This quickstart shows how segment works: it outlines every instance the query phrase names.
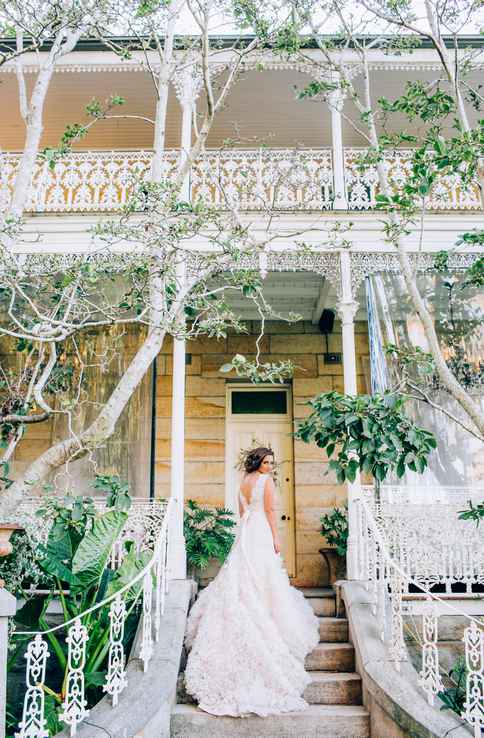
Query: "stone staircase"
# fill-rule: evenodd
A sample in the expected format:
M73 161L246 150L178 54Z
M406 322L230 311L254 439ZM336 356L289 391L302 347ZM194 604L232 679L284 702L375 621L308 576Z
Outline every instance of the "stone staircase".
M361 680L355 669L353 648L348 641L348 623L346 619L336 617L336 601L333 589L313 588L302 590L320 619L320 644L306 657L306 670L311 673L312 679L303 696L311 704L305 711L262 718L254 715L244 718L218 717L210 715L198 709L183 691L183 672L179 679L179 700L172 713L171 722L171 738L370 738L369 714L362 704Z

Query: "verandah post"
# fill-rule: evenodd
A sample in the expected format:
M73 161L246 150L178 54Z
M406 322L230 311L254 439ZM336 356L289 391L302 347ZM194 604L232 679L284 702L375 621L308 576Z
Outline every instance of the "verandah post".
M338 303L337 307L342 323L344 394L357 395L357 379L356 356L354 328L354 319L359 305L353 298L351 274L351 258L348 250L340 251L341 287L341 298ZM347 556L347 573L348 579L359 579L358 554L358 514L357 507L361 492L361 479L358 471L355 481L347 484L348 500L348 520L349 530Z

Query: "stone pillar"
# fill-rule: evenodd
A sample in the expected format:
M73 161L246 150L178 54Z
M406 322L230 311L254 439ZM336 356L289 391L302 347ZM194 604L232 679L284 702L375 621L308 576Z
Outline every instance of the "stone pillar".
M342 323L344 390L345 394L357 395L357 380L356 355L354 329L354 319L359 305L353 298L351 279L351 266L350 253L346 250L340 253L341 277L341 299L338 303L337 307ZM358 512L356 508L361 492L361 484L359 472L354 483L347 483L348 497L348 519L349 529L347 559L347 574L349 579L355 579L359 578L358 561Z
M1 670L0 677L0 738L5 738L6 700L7 658L8 636L8 618L14 616L16 611L16 601L15 597L2 587L0 587L0 666Z
M346 194L344 164L344 154L342 134L342 118L341 114L344 102L344 93L339 87L328 95L328 104L331 114L332 154L334 193L333 210L347 210L348 206ZM339 83L339 79L334 81Z

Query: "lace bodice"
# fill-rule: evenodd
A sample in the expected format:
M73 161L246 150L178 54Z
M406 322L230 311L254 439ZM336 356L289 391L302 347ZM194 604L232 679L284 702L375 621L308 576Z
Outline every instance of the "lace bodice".
M261 474L257 480L251 491L249 504L243 492L239 489L239 496L244 513L248 510L254 511L257 510L264 511L264 489L265 483L269 475L267 474Z

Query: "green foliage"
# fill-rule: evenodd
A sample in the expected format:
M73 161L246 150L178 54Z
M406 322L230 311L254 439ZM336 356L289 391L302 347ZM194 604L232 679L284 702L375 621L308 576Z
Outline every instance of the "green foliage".
M214 508L202 507L190 498L185 505L184 518L184 532L187 556L187 562L190 567L202 570L206 568L213 558L223 563L231 548L235 537L231 530L236 524L232 511L224 508Z
M84 587L98 586L108 561L111 550L126 522L127 518L127 513L111 510L95 517L90 530L86 531L76 550L71 562L72 572L75 578L71 586Z
M150 551L143 551L138 554L136 552L136 548L133 542L128 541L125 545L126 551L121 565L117 568L109 582L106 593L106 598L115 593L131 582L148 563L151 555ZM141 580L125 593L124 597L127 601L131 601L135 599L139 596L143 583Z
M277 52L281 53L287 58L295 55L301 49L301 38L298 27L296 24L290 22L277 30L273 44L273 49Z
M446 687L440 692L437 695L443 703L441 710L451 710L460 717L464 710L464 706L466 699L466 684L467 672L465 659L461 657L456 661L451 669L448 673L448 680L452 686Z
M338 483L355 480L358 469L366 473L371 473L378 481L383 481L391 470L401 478L407 469L421 473L426 469L428 455L436 446L436 441L432 433L414 424L404 413L405 397L394 393L352 396L330 391L315 397L307 403L312 407L312 412L298 427L295 437L307 443L314 442L319 448L324 449L330 459L329 466L335 473Z
M406 93L391 103L387 98L382 97L378 99L381 110L387 113L402 113L407 117L409 121L413 121L418 118L425 122L428 122L445 117L451 113L455 112L455 102L453 97L442 90L438 88L433 93L429 92L429 85L420 80L406 82Z
M127 482L122 481L120 477L116 475L98 475L95 476L94 488L99 491L105 492L107 496L106 501L106 506L114 509L118 511L128 511L131 506L131 498L129 492L129 486Z
M48 165L50 169L54 170L57 162L72 151L72 146L80 141L87 136L91 124L85 124L75 123L67 125L62 135L58 146L45 148L40 152L40 156ZM105 119L112 108L123 105L126 101L122 96L116 95L111 95L104 105L94 97L85 107L86 114L95 120Z
M3 587L15 596L23 596L23 590L29 588L48 587L52 584L52 580L40 567L36 559L36 547L27 531L14 531L10 539L13 547L13 553L8 556L0 558L0 577L5 583Z
M306 98L312 98L318 95L325 94L329 93L338 89L338 84L324 81L315 80L311 80L303 89L298 91L297 96L298 100L302 100Z
M480 522L484 517L484 501L474 505L470 499L468 505L468 509L459 512L459 519L464 520L470 520L475 521L477 526L481 523Z
M343 509L335 508L331 513L322 515L320 519L321 523L321 534L326 540L329 545L334 546L338 554L343 557L346 556L347 551L348 533L348 518L347 505Z
M268 19L262 17L259 11L260 9L259 4L253 0L233 0L232 9L235 19L242 29L252 29L260 39L265 42L269 42L270 27L270 23Z
M384 347L385 354L390 358L395 360L403 379L406 379L409 375L425 378L429 376L433 376L435 372L435 362L432 354L425 351L418 346L408 346L400 347L394 344L386 344Z
M225 364L220 367L219 371L223 373L228 373L235 369L238 376L246 378L255 384L260 383L281 383L293 376L296 366L289 360L278 362L273 362L259 363L255 361L251 361L241 354L236 354L231 362Z
M465 282L465 286L484 287L484 257L479 257L467 270Z
M409 215L413 213L429 195L442 178L451 175L457 175L462 186L470 186L477 176L480 152L484 138L483 122L481 121L478 127L468 132L464 132L457 126L457 135L445 139L439 126L434 126L428 130L420 146L414 147L410 168L410 175L403 184L394 184L395 194L390 195L378 194L376 198L376 209L402 212ZM380 151L380 159L384 156Z

